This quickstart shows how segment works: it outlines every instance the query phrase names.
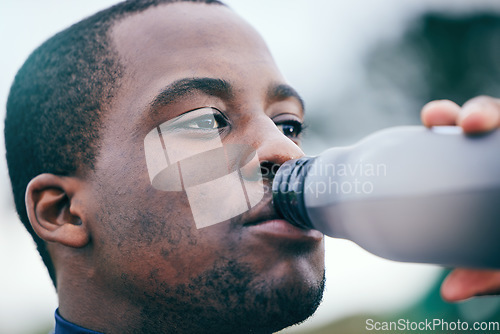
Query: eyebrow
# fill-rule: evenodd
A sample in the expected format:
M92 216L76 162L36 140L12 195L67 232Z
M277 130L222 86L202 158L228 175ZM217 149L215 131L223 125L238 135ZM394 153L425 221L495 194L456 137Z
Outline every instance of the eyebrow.
M164 88L160 92L150 103L147 114L151 117L160 111L160 109L176 101L196 92L200 92L209 95L218 97L225 100L230 100L234 99L233 89L231 83L223 79L218 78L200 77L185 78L175 81ZM267 90L267 99L270 101L278 101L290 98L295 98L299 103L304 113L304 102L298 93L290 86L286 84L271 84Z
M267 94L268 100L274 101L278 100L283 100L289 98L295 98L300 104L303 114L305 111L305 104L303 100L296 90L290 86L286 84L277 84L269 87Z
M233 96L232 88L229 82L222 79L208 78L185 78L176 81L164 88L154 99L151 103L151 108L154 110L162 106L168 105L176 100L198 91L210 95L219 97L223 99L231 99Z

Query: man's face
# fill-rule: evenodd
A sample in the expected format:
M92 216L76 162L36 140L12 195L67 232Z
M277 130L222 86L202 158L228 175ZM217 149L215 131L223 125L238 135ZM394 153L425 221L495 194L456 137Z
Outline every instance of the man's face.
M302 156L297 136L303 117L302 105L279 72L264 43L255 31L227 8L222 6L185 3L177 3L153 8L119 22L112 30L112 37L124 68L123 78L110 111L105 118L100 153L88 187L89 219L96 273L94 285L123 301L120 307L128 308L131 315L141 314L144 319L143 328L151 330L162 322L174 324L181 330L184 324L197 324L200 331L236 332L253 326L262 331L275 330L301 320L314 311L321 295L324 269L322 236L319 232L300 230L276 218L267 193L263 201L244 214L214 225L197 229L189 201L185 192L159 190L151 185L144 148L144 139L152 130L181 115L191 117L189 111L209 106L218 114L215 122L207 122L193 116L189 126L176 135L186 139L182 145L182 151L199 151L200 140L189 147L189 135L197 135L208 128L217 130L223 145L244 144L253 149L265 167ZM223 202L213 206L215 210L223 210ZM229 198L233 189L227 189ZM269 180L264 180L266 190Z

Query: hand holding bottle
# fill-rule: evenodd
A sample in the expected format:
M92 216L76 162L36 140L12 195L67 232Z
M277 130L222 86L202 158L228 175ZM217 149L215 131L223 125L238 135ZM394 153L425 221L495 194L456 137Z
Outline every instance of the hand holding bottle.
M421 117L424 124L428 127L442 125L457 125L463 128L464 133L476 133L487 132L500 127L500 99L490 98L492 97L481 96L470 100L461 107L454 103L447 100L433 101L424 106L422 110ZM456 269L445 280L441 288L441 293L444 299L450 301L460 301L477 295L494 294L500 294L500 271L488 270Z

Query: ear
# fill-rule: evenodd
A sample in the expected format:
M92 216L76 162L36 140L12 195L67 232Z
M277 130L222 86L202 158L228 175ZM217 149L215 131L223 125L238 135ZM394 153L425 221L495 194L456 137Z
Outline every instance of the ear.
M90 239L88 229L82 217L82 208L75 202L75 196L82 187L79 179L72 177L57 176L53 174L40 174L31 180L27 187L26 194L26 207L29 220L34 230L40 238L48 242L53 242L75 248L79 248L88 244Z

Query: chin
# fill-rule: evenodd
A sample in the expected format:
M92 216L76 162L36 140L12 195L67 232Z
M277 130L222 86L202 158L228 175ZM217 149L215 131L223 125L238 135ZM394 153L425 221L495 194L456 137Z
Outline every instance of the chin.
M258 333L269 333L278 331L293 325L301 323L314 314L321 302L323 294L325 281L324 270L321 276L308 280L303 280L291 279L283 277L281 279L269 280L260 286L256 286L253 290L254 294L250 299L252 307L245 310L245 319L248 327L253 329L250 331L246 331L243 325L235 332L243 333L247 332ZM252 323L257 319L258 324Z
M166 328L154 327L160 324L174 325L178 333L272 333L301 322L310 317L316 310L322 299L324 287L324 267L318 259L318 265L305 259L295 262L284 261L276 265L276 269L266 272L258 271L251 264L232 259L221 259L210 269L192 278L188 282L171 286L166 281L156 288L155 299L156 303L148 303L143 309L144 319L154 319L155 323L144 323L143 332L162 332Z

